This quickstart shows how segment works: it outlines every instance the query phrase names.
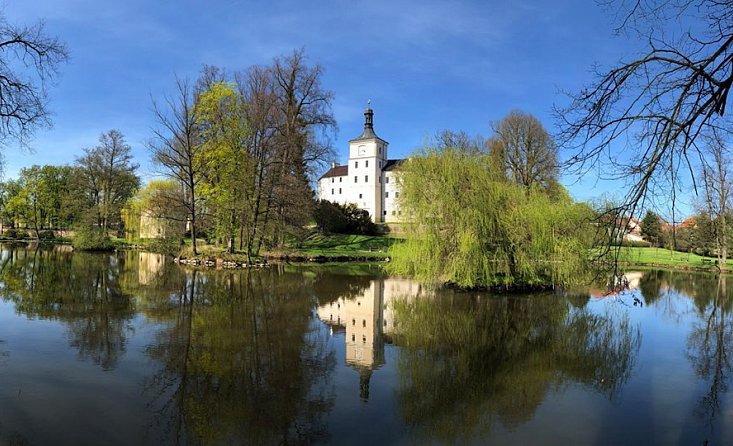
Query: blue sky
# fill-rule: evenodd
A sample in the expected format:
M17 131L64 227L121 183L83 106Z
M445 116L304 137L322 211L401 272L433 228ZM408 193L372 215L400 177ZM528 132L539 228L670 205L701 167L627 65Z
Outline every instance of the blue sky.
M275 57L304 46L310 63L324 66L323 86L335 92L333 110L340 129L334 145L344 163L349 139L360 134L366 100L372 99L376 132L390 143L390 158L402 158L423 144L429 136L442 129L464 130L471 134L490 135L490 124L516 108L536 115L552 133L556 131L550 108L568 101L561 91L576 91L592 80L592 65L609 66L633 52L634 42L614 35L611 16L590 0L463 1L353 0L300 1L172 0L165 1L131 0L116 2L93 0L5 0L3 11L10 23L31 23L44 18L49 33L59 36L66 44L72 56L50 94L54 128L37 132L30 153L11 145L5 149L5 177L15 177L21 167L33 164L70 164L83 148L95 146L99 134L115 127L123 132L133 148L144 178L154 174L144 144L154 123L150 102L174 91L174 76L195 78L204 64L217 65L232 71L270 62ZM592 175L579 182L568 176L562 180L576 198L584 200L606 193L615 193L619 185L597 181Z

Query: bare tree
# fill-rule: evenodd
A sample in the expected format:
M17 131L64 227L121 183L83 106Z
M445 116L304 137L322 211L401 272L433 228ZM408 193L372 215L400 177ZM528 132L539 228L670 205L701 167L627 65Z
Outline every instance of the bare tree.
M485 152L487 144L483 137L479 136L472 137L464 131L459 131L444 130L436 132L432 140L432 144L437 150L446 149L455 149L474 154Z
M733 0L611 0L602 2L614 12L619 22L617 30L637 35L647 43L646 51L606 71L598 70L595 82L577 94L572 94L570 106L555 108L561 127L560 144L574 152L567 165L584 174L594 167L611 177L630 180L631 186L623 202L615 211L630 214L642 206L650 191L658 188L674 200L681 173L689 172L695 188L695 159L705 157L697 141L708 127L717 127L726 110L733 78ZM668 24L688 24L690 29L671 32Z
M50 125L49 113L47 109L47 84L56 77L59 65L68 59L67 49L57 38L49 36L45 33L43 22L28 26L15 26L8 23L4 17L0 17L0 141L9 138L18 140L24 146L32 133L37 127Z
M276 244L282 241L284 228L302 228L311 215L312 203L312 191L309 184L309 175L315 172L313 168L334 157L330 137L337 127L331 109L333 92L325 89L320 85L324 69L319 65L307 66L304 50L300 49L288 56L276 58L271 68L273 87L280 120L277 130L278 160L279 166L278 185L274 194L276 211L275 215L278 226L273 238Z
M717 247L718 265L721 272L726 271L726 266L728 247L728 241L727 237L730 206L733 195L732 191L733 185L730 171L731 161L730 152L720 131L712 130L705 138L706 144L704 148L707 160L701 172L706 207L714 226L715 239Z
M177 92L175 97L167 97L163 108L153 100L153 110L158 126L153 132L153 137L147 144L152 156L154 163L161 167L165 175L178 181L182 186L185 192L180 196L184 201L181 205L187 209L192 240L193 254L197 256L197 237L200 199L198 195L198 185L202 178L205 165L197 161L203 147L198 130L198 115L195 94L188 81L184 79L176 79Z
M139 186L140 181L135 172L139 166L132 162L131 148L125 141L124 137L120 131L114 129L100 135L99 144L91 149L84 149L84 155L76 159L76 163L81 173L81 187L87 197L92 199L92 210L96 216L96 225L105 232L120 221L120 212L125 203L132 196Z
M495 135L490 139L488 144L490 152L504 168L508 178L517 184L529 188L536 186L547 188L553 185L557 180L558 172L557 149L554 141L537 118L529 114L515 110L500 121L492 125Z

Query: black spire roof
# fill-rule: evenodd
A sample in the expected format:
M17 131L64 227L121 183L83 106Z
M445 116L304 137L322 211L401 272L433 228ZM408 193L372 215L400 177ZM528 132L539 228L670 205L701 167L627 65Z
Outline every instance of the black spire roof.
M373 124L373 117L374 113L370 106L370 101L368 101L367 107L364 113L365 121L364 125L364 129L361 135L351 141L367 139L379 139L385 141L378 137L374 131Z

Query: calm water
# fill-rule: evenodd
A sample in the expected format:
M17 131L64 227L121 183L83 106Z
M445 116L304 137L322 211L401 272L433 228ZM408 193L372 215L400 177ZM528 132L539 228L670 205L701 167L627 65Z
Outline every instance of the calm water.
M0 445L163 444L666 444L733 444L733 403L729 389L733 372L733 285L712 276L654 271L628 274L635 291L620 296L594 297L594 293L502 297L464 293L433 293L411 281L388 278L366 267L314 268L283 267L251 272L186 271L161 256L135 252L113 255L73 254L64 250L0 246Z

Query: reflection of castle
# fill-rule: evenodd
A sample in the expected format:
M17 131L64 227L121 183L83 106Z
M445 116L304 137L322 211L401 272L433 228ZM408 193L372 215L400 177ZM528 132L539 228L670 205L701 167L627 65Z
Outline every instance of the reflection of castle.
M161 273L165 264L165 255L146 252L140 252L139 255L138 278L140 285L147 285Z
M384 348L384 335L394 332L394 322L392 302L395 298L413 298L419 294L420 286L416 282L400 279L376 279L371 281L369 286L361 295L354 297L340 297L335 301L318 308L317 313L320 319L336 331L345 330L346 364L357 370L360 375L360 396L365 402L369 398L369 381L373 372L385 363Z

